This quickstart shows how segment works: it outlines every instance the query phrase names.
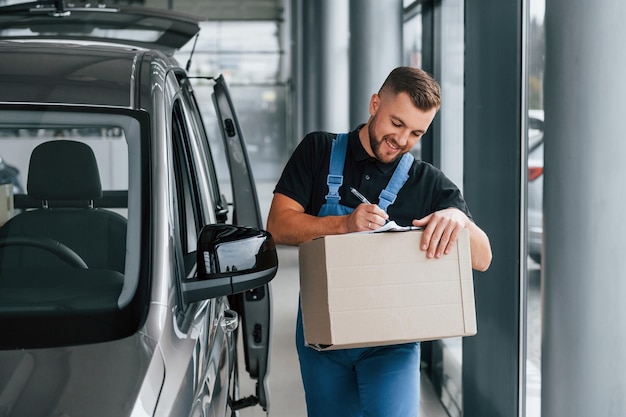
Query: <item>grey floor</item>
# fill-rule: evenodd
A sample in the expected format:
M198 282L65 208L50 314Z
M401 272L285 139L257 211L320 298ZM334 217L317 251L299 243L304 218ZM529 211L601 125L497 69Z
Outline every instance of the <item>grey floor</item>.
M300 377L297 356L294 343L295 323L299 288L298 261L297 248L282 246L278 248L279 262L279 270L271 285L271 295L273 299L273 322L270 370L268 381L270 398L269 415L273 417L291 417L306 416L303 387ZM448 417L438 400L428 379L422 376L421 405L420 417ZM273 183L269 182L256 183L264 217L266 219L272 195ZM240 417L258 417L267 415L260 406L256 406L240 411ZM242 377L241 386L241 395L246 396L254 393L254 386L249 382L249 378Z

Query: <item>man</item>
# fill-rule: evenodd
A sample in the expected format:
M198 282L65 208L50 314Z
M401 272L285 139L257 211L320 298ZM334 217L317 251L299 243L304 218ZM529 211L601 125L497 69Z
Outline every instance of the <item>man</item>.
M421 247L429 258L438 258L450 252L461 230L469 229L473 268L482 271L489 267L492 255L488 237L471 219L468 208L458 188L437 169L428 163L413 159L409 152L426 132L440 106L440 87L432 77L420 69L400 66L391 72L378 92L371 97L368 122L348 134L337 135L326 132L314 132L306 135L289 160L275 189L267 225L277 244L297 245L320 236L374 230L393 220L400 225L424 226ZM370 417L417 417L419 406L419 343L413 343L381 347L350 349L319 352L306 346L303 336L301 314L299 310L296 339L309 417ZM362 198L350 192L351 188L359 191Z

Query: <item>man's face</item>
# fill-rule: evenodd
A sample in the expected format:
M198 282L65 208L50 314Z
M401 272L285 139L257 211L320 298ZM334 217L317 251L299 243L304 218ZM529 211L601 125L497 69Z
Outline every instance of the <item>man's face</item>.
M388 93L373 94L370 104L370 119L368 123L369 151L367 144L363 144L368 153L384 163L390 163L410 151L426 132L437 111L437 107L424 112L415 106L406 92L395 95Z

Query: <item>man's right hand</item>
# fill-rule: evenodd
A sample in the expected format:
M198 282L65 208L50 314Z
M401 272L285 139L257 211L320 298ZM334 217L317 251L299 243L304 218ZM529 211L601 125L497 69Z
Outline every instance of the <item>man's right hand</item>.
M321 236L341 234L361 231L374 230L384 225L388 217L384 211L374 204L360 204L350 215L316 217L305 213L305 209L298 202L280 193L275 193L273 198L268 217L266 229L271 233L276 244L283 245L291 245L295 246Z
M383 226L389 218L388 214L375 204L368 204L362 203L346 218L348 224L347 228L349 232L358 232L362 231L375 230Z

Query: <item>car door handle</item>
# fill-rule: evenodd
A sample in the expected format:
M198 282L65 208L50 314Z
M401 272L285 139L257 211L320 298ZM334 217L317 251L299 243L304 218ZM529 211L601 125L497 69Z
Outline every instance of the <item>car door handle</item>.
M220 321L220 325L225 333L230 333L234 331L238 328L239 321L239 317L238 313L232 310L228 309L224 311L224 315Z

